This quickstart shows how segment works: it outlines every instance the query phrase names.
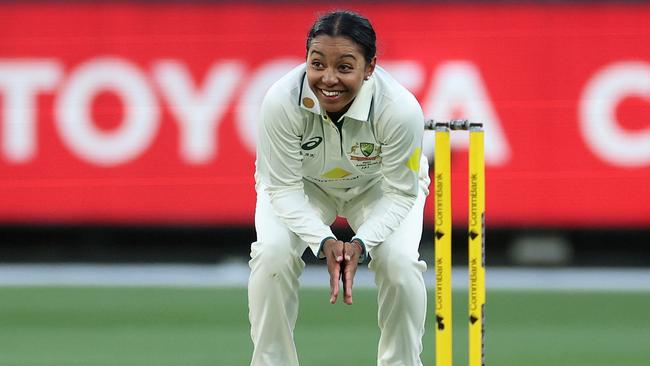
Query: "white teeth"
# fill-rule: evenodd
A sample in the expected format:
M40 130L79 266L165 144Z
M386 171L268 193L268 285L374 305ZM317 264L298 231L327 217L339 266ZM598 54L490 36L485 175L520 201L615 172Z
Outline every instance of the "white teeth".
M321 89L321 90L325 96L332 97L337 96L341 93L338 91L329 91Z

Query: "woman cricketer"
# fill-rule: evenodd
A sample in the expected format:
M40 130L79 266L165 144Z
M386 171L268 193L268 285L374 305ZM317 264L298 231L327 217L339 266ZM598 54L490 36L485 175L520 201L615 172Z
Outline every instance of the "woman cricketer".
M343 281L343 302L352 304L352 285L357 266L370 256L369 268L374 274L378 292L378 320L381 333L378 347L377 366L420 366L426 307L426 291L423 275L427 265L419 257L418 249L422 231L423 209L429 186L428 164L421 152L424 115L415 97L376 64L375 32L367 19L350 11L335 11L318 18L308 35L306 63L298 66L275 83L266 94L262 106L255 175L257 196L255 220L257 239L251 246L250 275L248 290L251 333L254 348L251 366L293 366L299 364L293 334L298 312L298 279L305 265L300 256L308 246L317 257L326 260L330 278L330 302L334 305L339 295L339 280ZM345 217L356 235L344 241L336 238L330 227L337 216Z

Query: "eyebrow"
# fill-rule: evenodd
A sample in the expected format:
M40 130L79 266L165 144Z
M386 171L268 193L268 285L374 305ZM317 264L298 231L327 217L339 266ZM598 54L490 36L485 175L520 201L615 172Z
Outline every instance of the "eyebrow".
M345 54L341 56L341 58L345 58L348 57L352 58L356 60L356 57L352 54Z
M345 58L352 58L356 60L356 58L353 54L347 53L349 54L343 54L340 58L340 59ZM321 52L317 50L313 50L309 53L312 54L316 53L319 54L319 55L324 57L325 55Z

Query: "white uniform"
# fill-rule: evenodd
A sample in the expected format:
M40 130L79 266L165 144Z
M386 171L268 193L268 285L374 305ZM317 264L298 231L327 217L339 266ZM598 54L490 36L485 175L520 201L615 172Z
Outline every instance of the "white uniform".
M308 85L304 63L291 71L270 88L263 102L256 165L256 181L257 201L255 219L257 239L251 246L249 293L249 315L254 349L251 366L290 366L299 365L293 338L293 331L298 313L298 279L305 265L300 256L308 246L316 256L323 258L320 247L326 238L335 237L330 228L337 216L345 217L372 259L368 267L374 272L378 290L380 339L378 351L378 366L421 365L420 356L426 309L426 290L422 275L427 265L419 259L418 249L422 231L423 209L429 186L428 164L421 152L424 119L421 108L415 97L378 66L369 80L365 81L347 112L340 131L320 108L316 97Z

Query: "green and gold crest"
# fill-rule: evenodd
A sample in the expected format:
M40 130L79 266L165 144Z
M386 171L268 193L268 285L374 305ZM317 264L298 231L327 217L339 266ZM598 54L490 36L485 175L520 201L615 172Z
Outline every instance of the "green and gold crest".
M371 143L366 143L362 142L361 144L360 142L360 149L364 156L368 157L369 156L373 153L375 144Z

